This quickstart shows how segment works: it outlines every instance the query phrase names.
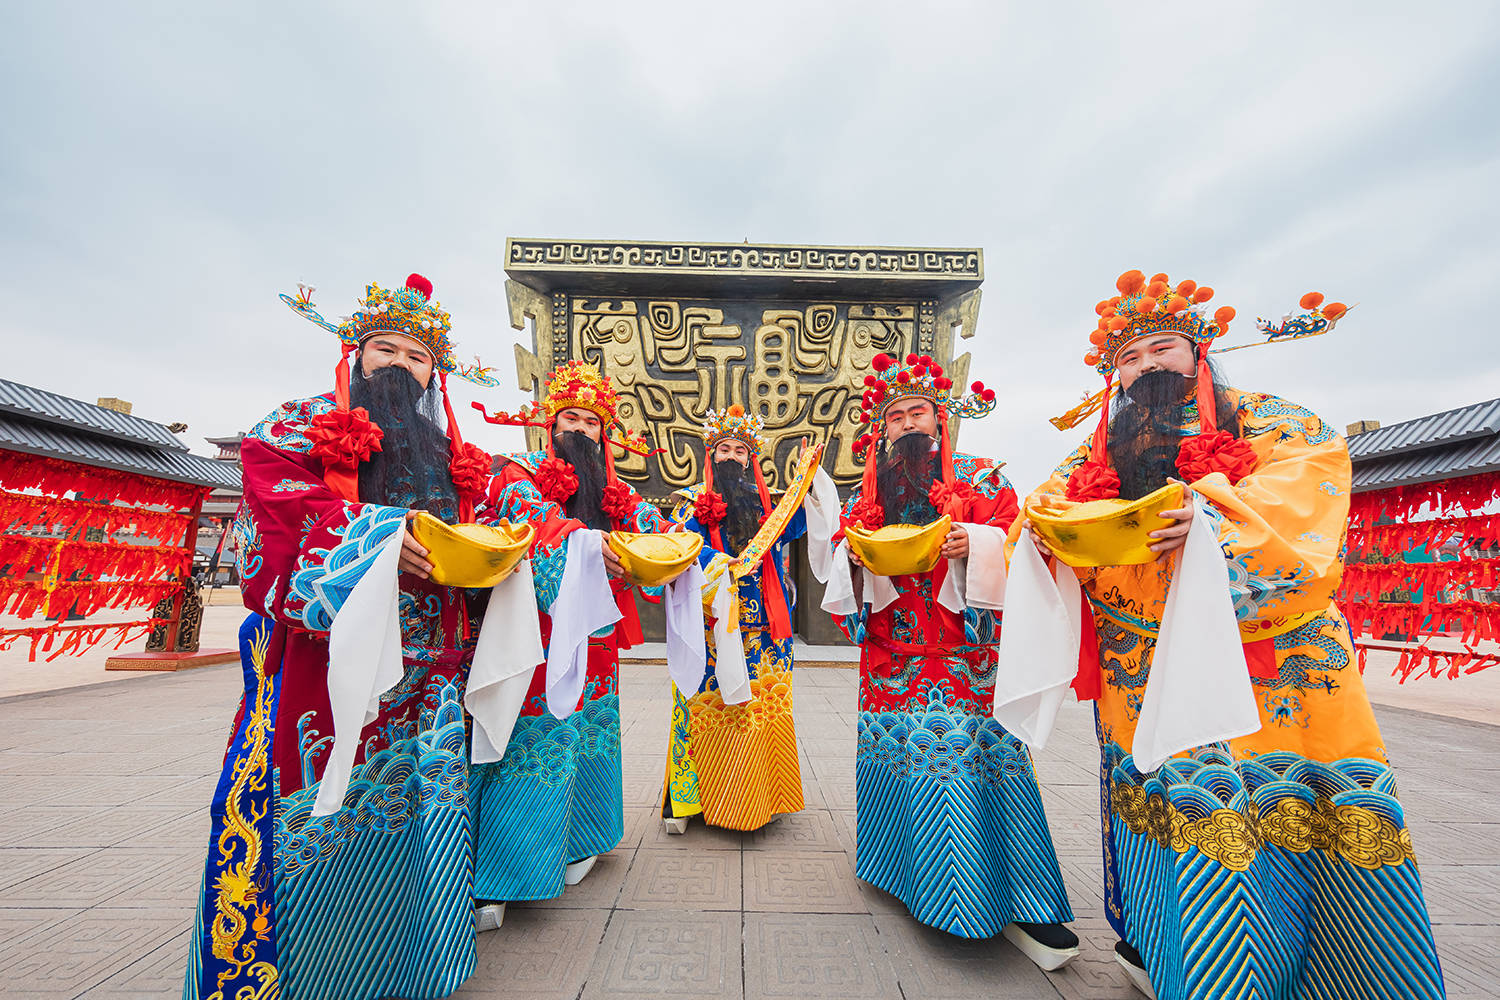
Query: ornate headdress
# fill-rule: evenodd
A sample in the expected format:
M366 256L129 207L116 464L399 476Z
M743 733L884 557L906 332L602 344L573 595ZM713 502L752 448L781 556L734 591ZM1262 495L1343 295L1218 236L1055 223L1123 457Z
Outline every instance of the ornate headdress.
M597 365L574 359L558 367L547 380L542 399L528 404L514 413L503 411L487 412L481 403L473 402L473 407L483 413L487 422L499 425L541 428L547 430L549 456L553 450L551 432L558 414L567 409L583 409L593 413L601 419L601 436L612 445L643 456L655 453L646 437L630 433L617 423L619 396L609 377L602 374ZM611 467L610 475L613 480L611 449L606 449L606 458ZM619 434L612 438L609 433L613 426Z
M487 387L498 386L498 380L476 359L473 365L462 365L455 360L450 336L452 327L450 316L432 297L432 283L420 274L412 273L402 288L390 290L374 282L369 283L359 309L336 325L324 319L315 309L311 297L314 288L299 283L297 297L282 293L280 299L300 315L336 334L349 350L356 348L371 336L380 333L400 334L418 341L431 352L435 369L444 374L455 374L475 384Z
M310 296L315 288L299 283L296 297L281 293L279 298L300 315L338 336L344 347L335 371L335 410L314 417L308 435L313 442L312 453L324 461L326 482L336 493L350 501L358 499L357 466L380 448L383 432L371 422L363 408L349 409L350 355L369 337L382 332L411 337L430 350L443 401L450 444L450 472L460 503L460 516L466 521L472 518L473 505L486 486L492 458L483 450L463 442L447 392L447 375L453 373L480 386L496 386L498 382L476 358L473 366L462 366L453 359L450 315L431 299L433 285L424 276L413 272L401 289L388 290L371 281L357 311L336 325L317 312Z
M746 413L743 407L736 404L722 410L709 410L700 433L710 453L721 440L731 439L740 441L748 447L752 456L760 456L768 443L763 433L765 422L763 417Z
M995 393L976 380L972 385L970 395L965 395L944 372L943 367L927 355L907 354L904 366L897 359L882 353L875 356L870 363L874 373L865 376L860 423L870 425L870 430L855 441L853 448L857 454L879 439L880 421L885 409L897 401L916 397L931 401L941 416L978 418L995 410Z
M1209 355L1260 345L1254 343L1210 351L1212 341L1226 333L1236 314L1234 307L1221 306L1209 316L1207 303L1213 298L1214 290L1187 279L1173 286L1165 273L1154 274L1148 282L1140 269L1122 273L1115 284L1119 294L1096 304L1097 326L1089 335L1091 346L1082 359L1105 377L1105 387L1065 414L1050 421L1060 430L1071 428L1097 410L1101 411L1088 463L1076 470L1068 488L1073 499L1096 499L1118 489L1118 479L1109 467L1106 453L1111 396L1118 352L1141 338L1162 334L1178 335L1193 343L1198 362L1196 383L1200 434L1184 441L1185 453L1196 456L1194 467L1215 470L1244 469L1249 458L1229 434L1219 436ZM1259 318L1256 326L1271 344L1314 336L1330 331L1350 308L1339 302L1325 303L1323 294L1310 291L1298 303L1305 312L1299 315L1288 313L1278 325Z
M989 414L996 408L996 393L979 381L972 382L968 396L945 374L941 365L928 355L907 354L904 365L894 358L881 352L870 361L873 373L865 376L860 423L869 425L869 430L854 441L853 449L856 456L863 452L865 464L861 499L853 516L873 528L884 523L876 489L876 454L883 435L881 420L886 409L898 401L914 398L925 399L933 404L938 419L942 489L934 492L933 503L941 511L945 508L960 520L966 485L954 483L949 417L976 418Z

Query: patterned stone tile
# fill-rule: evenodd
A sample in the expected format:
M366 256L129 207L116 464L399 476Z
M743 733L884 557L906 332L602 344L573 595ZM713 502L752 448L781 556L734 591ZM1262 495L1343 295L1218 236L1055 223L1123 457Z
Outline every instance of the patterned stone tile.
M33 876L0 892L0 907L28 907L65 906L81 908L97 906L115 897L129 897L136 892L144 896L132 905L147 905L165 902L184 903L183 892L163 888L163 883L190 882L189 897L199 884L203 858L190 862L179 852L166 851L116 849L95 852Z
M684 912L710 910L741 910L740 858L734 852L716 851L695 851L685 847L672 850L654 850L643 848L638 851L627 876L617 904L620 909L668 908Z
M616 911L612 916L581 995L583 1000L664 996L738 998L743 996L741 917L740 913L684 913L657 911Z
M744 910L811 914L820 913L867 913L857 888L849 855L839 852L781 851L745 851L742 856L744 865Z
M797 813L789 814L774 819L760 830L744 834L744 849L749 850L766 850L841 851L845 850L837 825L829 812L821 809L805 809Z
M565 887L562 895L552 899L512 903L507 909L507 922L502 929L509 928L509 913L519 909L612 909L616 904L636 852L632 849L617 848L610 852L600 855L594 867L579 885Z
M854 775L851 767L848 773L829 777L820 776L819 785L828 808L832 810L852 810L856 808L856 788Z
M168 938L164 943L81 995L85 998L162 997L180 994L184 980L192 914L188 914L181 933Z
M873 919L867 915L806 915L747 913L745 917L745 998L812 997L827 1000L901 997L897 974Z
M7 990L30 996L68 995L77 996L172 939L184 942L191 912L85 910L68 914L61 921L51 920L45 928L33 932L13 946L8 942L0 954L0 981Z
M572 1000L577 997L596 958L610 916L607 910L540 910L508 906L505 923L499 930L481 935L477 943L477 963L475 973L455 997L517 998L523 1000Z
M1045 974L1002 938L966 939L926 926L909 917L878 916L873 918L892 957L903 995L931 1000L958 1000L979 995L995 998L1030 998L1047 995L1053 991Z
M57 869L91 854L96 849L0 848L0 890L4 890L21 883L31 878Z
M711 826L703 821L701 814L691 817L687 833L682 835L667 833L658 808L653 813L653 821L644 826L640 846L647 849L670 850L682 848L711 851L737 851L741 849L745 835L740 831Z

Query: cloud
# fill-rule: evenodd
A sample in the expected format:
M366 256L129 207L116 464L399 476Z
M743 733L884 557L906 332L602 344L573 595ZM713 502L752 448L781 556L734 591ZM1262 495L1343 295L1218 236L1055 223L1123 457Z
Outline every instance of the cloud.
M1080 361L1095 302L1129 266L1207 282L1241 312L1233 340L1251 340L1254 315L1277 315L1310 288L1359 306L1331 337L1227 357L1235 381L1306 403L1333 422L1411 417L1488 396L1500 382L1500 351L1483 318L1500 254L1500 130L1494 103L1500 14L1488 4L1455 4L1416 31L1408 5L1246 7L864 3L753 5L480 4L24 5L14 13L0 83L14 99L0 163L0 336L8 377L87 399L125 395L148 417L189 422L193 437L243 429L284 398L325 390L336 356L332 339L288 313L275 294L308 279L330 315L345 313L364 283L424 271L455 318L456 341L509 374L514 342L504 298L503 241L510 235L984 247L988 272L972 370L1003 393L996 416L964 425L963 447L1000 456L1018 488L1033 486L1081 436L1044 423L1099 383ZM473 438L493 449L516 447L516 435L467 420ZM510 408L521 399L510 380L484 402Z

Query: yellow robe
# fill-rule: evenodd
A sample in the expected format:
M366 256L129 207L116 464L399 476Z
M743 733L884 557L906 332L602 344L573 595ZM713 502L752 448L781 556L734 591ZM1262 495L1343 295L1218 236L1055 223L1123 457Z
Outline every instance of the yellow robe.
M1259 459L1252 473L1233 486L1221 472L1190 482L1191 492L1217 528L1243 639L1274 638L1277 677L1251 679L1263 727L1253 735L1183 754L1147 775L1129 757L1175 557L1147 564L1075 570L1094 613L1103 683L1095 711L1101 754L1101 810L1107 916L1117 933L1139 950L1160 998L1335 997L1442 997L1443 987L1414 855L1384 746L1353 655L1348 626L1332 598L1339 584L1351 479L1350 461L1344 440L1313 413L1274 396L1232 390L1242 435ZM1092 453L1087 441L1026 501L1065 502L1067 477ZM1199 432L1195 403L1185 410L1183 436Z

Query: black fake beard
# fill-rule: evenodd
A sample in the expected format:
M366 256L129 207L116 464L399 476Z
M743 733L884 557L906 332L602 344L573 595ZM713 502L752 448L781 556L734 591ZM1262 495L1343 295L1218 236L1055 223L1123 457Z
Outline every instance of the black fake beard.
M919 431L911 431L891 444L883 444L876 457L876 478L877 490L887 524L929 524L940 516L928 497L932 484L942 474L938 466L939 455L932 450L932 437Z
M750 470L735 459L713 461L714 488L725 501L727 512L720 528L723 541L729 554L738 555L755 535L764 512L757 485Z
M435 392L423 388L414 375L400 366L381 367L365 377L357 355L350 381L350 406L366 408L372 422L383 431L380 449L360 465L358 473L359 498L364 502L424 510L452 524L458 520L458 503L450 472L450 445L446 434L434 419L436 413Z
M592 529L608 531L612 526L610 520L602 509L602 493L607 480L602 446L582 431L559 431L554 436L554 448L556 455L571 465L578 480L577 489L564 505L565 513Z
M1172 371L1154 371L1140 375L1124 394L1125 404L1112 416L1108 433L1109 458L1121 480L1120 497L1129 500L1139 499L1164 486L1170 478L1180 478L1176 462L1183 435L1186 408L1196 394L1196 377ZM1210 363L1210 368L1214 381L1214 401L1217 427L1238 438L1240 434L1236 408L1218 378L1218 372Z

